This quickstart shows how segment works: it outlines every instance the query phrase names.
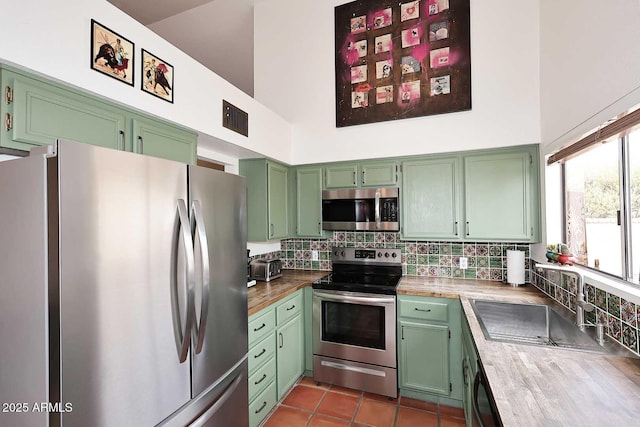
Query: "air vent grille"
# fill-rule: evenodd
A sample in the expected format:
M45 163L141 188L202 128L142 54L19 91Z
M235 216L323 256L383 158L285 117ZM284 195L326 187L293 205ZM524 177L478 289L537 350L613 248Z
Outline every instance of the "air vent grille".
M224 100L223 101L223 114L222 118L223 126L245 136L248 136L248 114L244 111Z

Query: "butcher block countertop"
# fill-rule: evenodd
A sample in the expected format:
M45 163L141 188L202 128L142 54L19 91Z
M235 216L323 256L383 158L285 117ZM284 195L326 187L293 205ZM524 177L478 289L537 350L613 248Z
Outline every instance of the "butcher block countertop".
M552 300L531 286L514 287L498 282L412 277L405 276L398 287L398 294L454 298L460 298L463 310L468 322L502 423L506 426L640 426L640 359L608 356L578 351L513 344L486 340L471 305L471 299L477 299L537 303L552 303Z
M312 282L330 273L331 272L325 271L295 270L283 270L283 276L269 282L259 282L248 289L248 315L254 314L266 307L292 294L298 290L311 285Z
M397 291L398 295L412 295L460 299L464 313L468 321L474 341L502 423L506 426L640 426L640 359L608 356L578 351L513 344L486 340L471 305L472 299L535 303L554 303L550 299L532 286L514 287L499 282L405 276L401 281ZM248 290L249 307L247 311L250 315L284 298L328 273L324 271L284 270L283 277L268 283L260 282Z

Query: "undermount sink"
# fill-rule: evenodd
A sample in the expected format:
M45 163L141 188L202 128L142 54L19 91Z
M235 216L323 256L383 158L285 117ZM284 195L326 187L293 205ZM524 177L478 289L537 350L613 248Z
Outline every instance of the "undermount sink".
M496 341L539 346L550 346L576 350L603 353L611 353L600 345L590 336L581 330L573 323L563 317L548 305L477 300L472 300L472 306L480 324L486 339Z

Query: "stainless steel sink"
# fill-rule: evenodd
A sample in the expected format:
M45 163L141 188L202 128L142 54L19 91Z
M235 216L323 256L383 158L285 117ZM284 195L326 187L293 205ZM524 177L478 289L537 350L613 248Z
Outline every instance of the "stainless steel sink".
M504 302L477 300L473 300L472 305L480 324L486 339L505 342L541 346L551 346L584 351L603 353L612 353L607 349L601 346L590 336L570 321L566 319L548 305Z

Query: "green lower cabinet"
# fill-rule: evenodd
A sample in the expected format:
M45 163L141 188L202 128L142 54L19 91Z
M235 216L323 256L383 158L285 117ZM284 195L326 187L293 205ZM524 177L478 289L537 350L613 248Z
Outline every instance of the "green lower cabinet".
M304 322L302 314L298 314L284 325L276 330L277 340L277 348L276 352L277 370L277 396L280 400L303 373L305 368L304 341Z
M451 386L449 371L449 336L450 332L448 326L416 323L404 321L400 321L400 385L414 390L450 396Z
M249 404L249 427L258 427L260 424L276 404L278 400L276 393L276 385L273 381L267 388L252 401Z
M167 124L139 117L135 117L132 122L133 140L133 151L138 153L182 162L192 164L196 164L196 157L197 135L189 131Z
M454 299L399 295L398 300L398 380L401 395L441 403L452 406L462 406L463 390L462 355L460 315L461 311L460 300Z

